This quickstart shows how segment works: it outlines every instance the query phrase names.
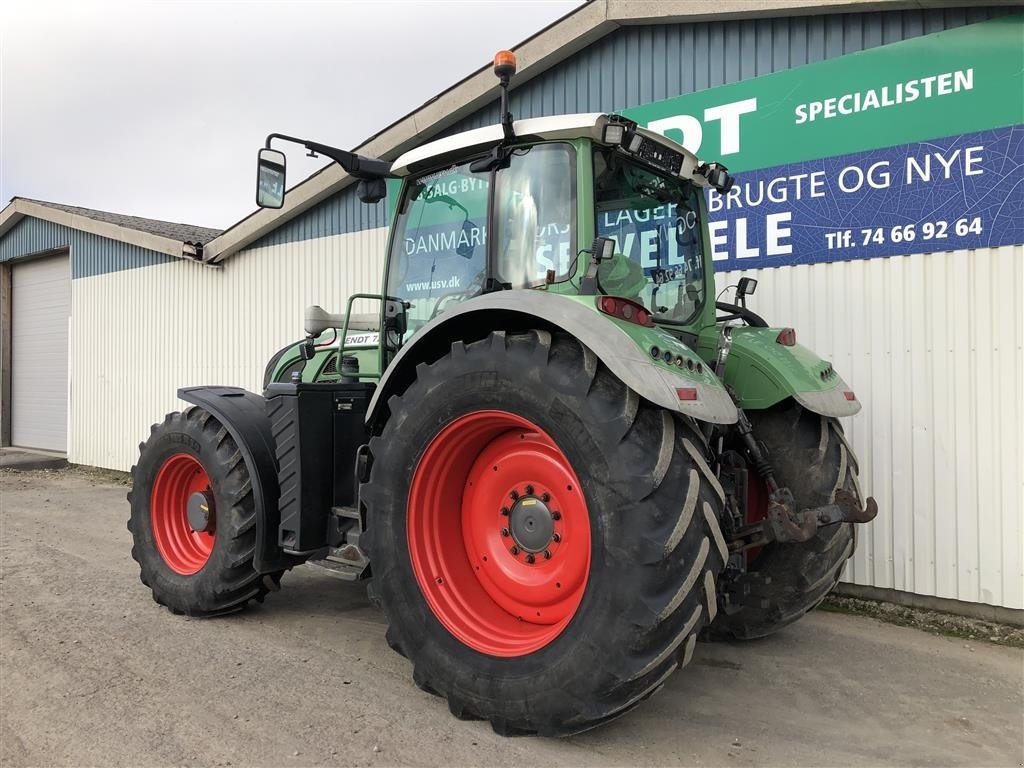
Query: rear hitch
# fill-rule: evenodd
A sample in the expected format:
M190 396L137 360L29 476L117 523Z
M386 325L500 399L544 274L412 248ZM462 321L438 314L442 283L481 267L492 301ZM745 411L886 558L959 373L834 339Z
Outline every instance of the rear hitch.
M771 494L768 509L768 518L771 528L771 534L775 541L782 543L805 542L813 538L817 531L818 523L818 518L814 510L792 511L794 500L789 488L781 487Z
M805 510L805 514L812 513L815 517L819 526L823 526L841 522L854 523L867 523L874 519L878 512L878 506L873 497L868 497L864 508L862 510L856 495L844 489L840 489L835 492L833 503L828 505L809 510Z

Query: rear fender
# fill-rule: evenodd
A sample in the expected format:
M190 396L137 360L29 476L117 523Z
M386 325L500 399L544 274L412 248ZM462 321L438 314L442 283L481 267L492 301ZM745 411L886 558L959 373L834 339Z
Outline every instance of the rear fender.
M598 310L595 296L567 296L539 290L522 289L494 292L466 300L423 326L403 347L388 367L369 405L366 422L372 425L390 396L404 390L414 379L417 364L440 359L456 341L470 342L484 338L492 331L523 331L533 329L564 332L578 339L617 377L639 395L664 408L688 415L697 420L715 423L735 423L737 411L728 393L709 368L703 365L695 352L670 334L656 327L645 327L605 315ZM677 389L696 389L696 399L681 400ZM660 353L656 359L651 355L654 347ZM693 361L693 370L686 362Z
M271 573L291 567L302 560L284 554L277 542L277 533L280 521L277 464L275 456L275 443L266 409L266 400L261 396L241 388L220 386L202 386L179 389L177 394L180 399L204 408L222 424L235 441L250 474L257 520L256 551L254 555L254 568L261 573Z
M855 415L861 408L851 389L833 368L831 363L800 344L786 346L776 341L782 328L733 327L730 333L724 380L735 394L739 407L752 410L768 408L791 396L805 409L829 417L841 417ZM700 347L706 356L712 356L717 340L717 329L710 329L710 333L701 336Z

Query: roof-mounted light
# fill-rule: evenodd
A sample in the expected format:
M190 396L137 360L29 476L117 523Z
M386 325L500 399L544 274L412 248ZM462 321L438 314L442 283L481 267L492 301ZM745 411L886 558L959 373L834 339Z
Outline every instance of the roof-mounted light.
M625 125L617 123L609 123L604 126L602 134L602 139L603 143L611 145L617 145L622 143L626 134L626 129Z
M515 55L511 51L505 50L501 50L496 53L494 57L494 74L500 78L505 77L510 77L516 73L517 64Z

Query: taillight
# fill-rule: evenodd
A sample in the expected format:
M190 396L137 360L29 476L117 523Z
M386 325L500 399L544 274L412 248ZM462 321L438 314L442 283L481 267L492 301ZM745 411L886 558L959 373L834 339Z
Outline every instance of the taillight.
M844 391L844 397L849 401L855 401L856 399L854 392L850 391Z
M794 328L784 328L778 335L776 341L780 344L786 346L794 346L796 343L796 334Z
M613 317L640 325L650 327L654 325L652 313L637 302L625 298L612 296L599 296L597 304L600 311Z
M698 392L696 388L690 387L685 388L677 388L676 392L679 400L682 401L694 401L698 399Z

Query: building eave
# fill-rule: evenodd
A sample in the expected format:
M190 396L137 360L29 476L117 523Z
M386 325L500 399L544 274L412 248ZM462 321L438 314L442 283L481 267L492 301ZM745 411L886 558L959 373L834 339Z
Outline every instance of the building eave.
M137 246L152 251L174 257L193 260L201 249L194 245L170 238L141 231L57 209L32 201L15 197L0 213L0 239L24 217L31 217L52 222L66 227Z

